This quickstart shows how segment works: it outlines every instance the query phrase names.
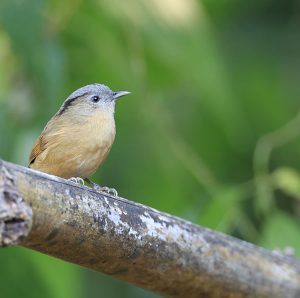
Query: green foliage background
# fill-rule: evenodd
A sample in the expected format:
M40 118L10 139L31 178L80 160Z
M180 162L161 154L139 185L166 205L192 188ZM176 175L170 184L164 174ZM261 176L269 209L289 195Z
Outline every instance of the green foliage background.
M300 257L299 219L300 215L300 123L299 105L300 91L300 6L298 1L262 0L247 1L185 0L111 1L81 0L68 1L50 0L0 0L0 158L25 165L32 145L49 118L55 113L65 98L74 90L86 84L100 81L116 90L130 90L132 95L119 101L116 113L117 137L109 158L93 178L100 183L117 188L121 195L191 221L235 236L271 249L293 246L296 256ZM151 293L75 266L22 248L0 249L1 296L6 297L140 297L156 297Z

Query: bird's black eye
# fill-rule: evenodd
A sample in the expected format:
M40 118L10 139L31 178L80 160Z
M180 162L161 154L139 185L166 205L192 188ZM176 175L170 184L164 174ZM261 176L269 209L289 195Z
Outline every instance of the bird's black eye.
M99 102L100 98L101 97L94 95L96 96L91 97L91 101L95 103Z

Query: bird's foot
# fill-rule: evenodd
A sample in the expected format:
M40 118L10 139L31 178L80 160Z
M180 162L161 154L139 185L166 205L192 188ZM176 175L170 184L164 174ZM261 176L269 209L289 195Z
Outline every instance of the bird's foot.
M92 187L97 191L105 192L106 193L116 197L118 196L118 193L116 189L107 187L106 186L102 187L98 185Z
M85 183L84 179L83 179L80 177L72 177L68 179L70 181L78 184L85 185Z
M103 187L86 178L87 179L83 179L90 184L91 184L92 188L98 192L98 191L103 192L104 192L113 196L118 197L118 193L116 189L107 187L105 186Z
M278 248L273 249L272 251L274 254L287 256L291 257L295 257L295 251L294 247L287 246L282 249Z

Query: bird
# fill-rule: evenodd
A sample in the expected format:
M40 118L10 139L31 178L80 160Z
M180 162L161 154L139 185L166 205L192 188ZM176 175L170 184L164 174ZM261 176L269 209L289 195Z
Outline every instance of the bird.
M106 158L113 144L116 133L116 129L114 116L115 110L115 104L118 99L131 93L127 91L113 91L105 85L96 83L79 88L69 95L55 115L49 121L33 146L29 159L29 168L67 179L79 183L87 182L95 189L117 195L116 191L107 187L102 187L90 180L89 177L96 172Z

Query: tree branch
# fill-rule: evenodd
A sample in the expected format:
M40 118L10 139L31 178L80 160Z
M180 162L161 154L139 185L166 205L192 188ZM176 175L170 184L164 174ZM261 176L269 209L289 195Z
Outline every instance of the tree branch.
M300 262L294 258L276 254L226 235L206 229L183 220L122 198L116 198L73 183L63 179L38 172L0 160L0 246L11 245L17 242L21 245L109 275L159 293L165 296L182 297L300 297Z

